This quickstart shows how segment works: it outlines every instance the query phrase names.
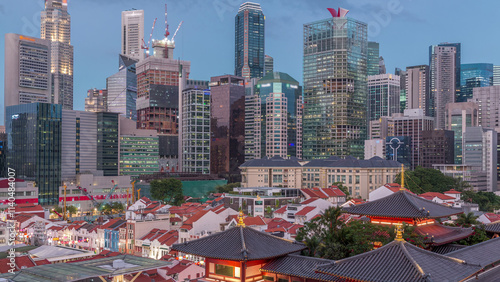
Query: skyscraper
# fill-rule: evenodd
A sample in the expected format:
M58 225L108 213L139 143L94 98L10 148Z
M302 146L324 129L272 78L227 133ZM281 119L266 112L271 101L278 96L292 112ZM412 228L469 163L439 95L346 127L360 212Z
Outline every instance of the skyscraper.
M458 95L460 84L456 81L460 79L460 67L456 65L461 63L457 60L460 44L439 44L441 45L430 46L430 60L431 82L431 98L433 102L433 111L431 111L436 120L435 125L436 129L444 129L445 123L445 107L447 103L453 103ZM458 76L456 71L458 67Z
M407 93L406 89L407 77L407 71L404 71L399 68L395 68L395 75L398 75L400 78L400 113L403 113L404 109L406 109L407 101Z
M137 93L137 89L136 60L131 59L123 55L119 55L119 71L106 79L107 99L107 107L108 111L118 113L127 118L137 120L136 107Z
M233 180L239 177L238 169L245 159L245 150L244 146L245 136L245 93L244 78L230 75L224 75L222 76L212 77L210 81L211 103L210 124L211 128L210 132L211 136L210 149L210 173L214 174L223 175Z
M7 166L16 170L16 177L28 180L35 181L39 189L39 203L42 205L57 205L59 202L59 186L61 183L61 154L63 149L61 145L62 133L62 127L61 123L62 113L62 106L58 105L42 103L27 104L12 106L6 108L6 133L8 138L7 151Z
M376 75L368 75L368 121L378 119L383 116L389 116L400 111L400 77L392 74L380 74Z
M144 53L141 47L141 43L144 38L144 11L132 9L133 10L122 11L121 26L122 24L121 35L121 54L125 55L131 58L138 60L144 59Z
M96 112L106 112L107 110L107 91L108 90L104 89L99 90L95 88L87 91L87 96L85 99L85 111Z
M430 86L429 81L430 75L429 70L429 66L425 65L420 65L418 66L412 66L406 68L406 109L421 109L424 111L424 115L431 116L430 106Z
M473 97L469 101L476 103L478 106L478 126L482 126L484 128L496 128L500 127L500 86L491 86L489 87L481 87L473 89Z
M11 33L5 34L5 64L4 105L5 107L22 104L40 102L46 103L50 102L51 92L51 58L50 41Z
M486 173L487 191L490 192L495 192L497 188L497 139L498 135L496 131L479 126L477 127L469 127L464 134L464 164L480 167L482 171Z
M478 87L484 87L493 85L493 64L485 63L476 63L472 64L461 64L461 73L460 82L461 88L460 95L457 97L456 102L465 102L472 97L473 93L473 88Z
M182 91L182 140L182 168L183 172L200 173L210 173L210 91L191 88Z
M250 2L246 2L241 5L235 18L235 75L246 79L255 78L260 78L264 76L265 38L265 17L262 11L260 4Z
M364 142L367 132L367 118L366 114L367 94L367 24L348 17L335 17L310 23L304 25L304 60L303 64L304 82L303 146L303 155L304 159L321 158L326 158L332 155L345 156L364 157Z
M454 132L449 130L427 130L422 132L422 142L420 150L420 166L427 168L433 168L433 164L453 164L455 155L454 150Z
M302 99L302 89L298 82L286 73L277 72L273 72L268 74L258 81L255 87L255 111L253 116L248 116L253 122L246 122L245 134L246 144L251 144L252 153L245 147L247 155L253 155L253 159L259 159L266 156L270 157L279 156L284 158L292 156L297 157L297 147L301 144L297 137L297 111Z
M454 132L454 155L455 153L454 162L456 164L462 164L463 156L463 136L466 131L468 127L474 127L478 126L478 113L479 109L477 104L472 102L463 102L459 103L450 103L446 105L446 129Z
M51 103L63 105L63 109L73 110L73 47L71 44L70 32L71 18L67 10L67 0L47 0L45 3L45 10L41 12L41 38L46 39L51 41L51 62L52 86Z
M369 41L368 44L367 65L367 74L368 76L373 75L378 75L379 73L379 43L377 42Z
M269 56L270 55L265 55L264 63L265 61L264 69L265 71L264 76L270 73L274 72L274 61L273 57Z

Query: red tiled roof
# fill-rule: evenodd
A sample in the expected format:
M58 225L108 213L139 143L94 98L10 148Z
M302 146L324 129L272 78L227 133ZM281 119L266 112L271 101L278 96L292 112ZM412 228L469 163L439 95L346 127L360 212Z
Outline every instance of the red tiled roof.
M296 213L295 212L295 216L306 216L307 214L317 208L314 206L305 206L305 207L301 209L301 210Z
M165 274L170 275L174 275L179 273L183 271L191 265L189 264L187 265L183 263L180 262L174 266L170 268L166 267L167 273Z
M144 196L139 200L142 200L147 206L150 202L151 204L151 200L148 198Z
M244 218L244 222L246 226L265 225L266 225L265 221L259 216L255 217L246 217Z
M183 223L186 225L191 225L195 222L197 221L202 217L210 211L206 210L201 210L189 218Z
M454 197L448 196L438 192L427 192L425 193L419 195L419 196L427 199L427 197L433 197L430 199L434 199L436 197L442 200L452 200L456 199Z
M308 188L305 188L301 189L301 191L306 194L310 197L322 198L323 199L328 198L328 196L322 192L317 188L311 188L313 189Z
M15 213L32 212L44 212L44 210L42 206L40 205L36 205L32 203L27 203L23 204L19 204L16 206L15 207Z
M492 222L494 222L500 220L500 216L499 214L491 213L484 213L485 217Z
M343 191L337 188L323 188L322 191L328 195L330 197L342 197L346 196L344 192Z
M297 234L298 229L299 229L305 225L295 224L293 225L288 229L288 233L293 234Z
M215 201L215 202L223 200L223 197L219 197L213 200Z
M443 193L446 194L460 194L462 193L453 189L450 190Z
M273 227L275 228L270 228L265 230L265 232L271 233L272 232L286 232L286 229L283 227Z
M30 219L36 215L32 214L18 214L12 219L15 221L19 223L22 223Z
M319 199L320 198L314 197L312 197L308 199L301 202L300 204L306 205L311 203Z
M290 228L293 224L281 218L273 218L272 220L267 223L268 227L268 229L271 229L277 227L281 227Z
M286 212L287 210L287 206L283 206L278 209L274 211L274 214L279 213L277 214L282 214Z

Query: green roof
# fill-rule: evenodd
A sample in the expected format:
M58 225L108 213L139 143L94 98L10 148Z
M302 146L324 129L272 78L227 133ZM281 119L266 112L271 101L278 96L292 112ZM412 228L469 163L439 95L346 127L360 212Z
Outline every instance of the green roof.
M294 84L298 85L300 83L299 82L286 73L280 72L269 72L269 73L259 80L257 84L271 83L276 82Z

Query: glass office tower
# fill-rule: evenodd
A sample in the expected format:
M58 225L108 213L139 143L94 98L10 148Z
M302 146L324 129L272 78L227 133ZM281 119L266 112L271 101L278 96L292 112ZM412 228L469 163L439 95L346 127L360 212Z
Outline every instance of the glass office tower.
M7 152L7 167L14 169L16 174L16 178L34 181L39 189L39 196L38 200L40 205L57 205L59 202L59 187L61 184L61 151L62 129L61 122L63 105L59 104L33 103L6 107L6 114Z
M119 138L118 133L118 113L101 112L97 114L97 169L102 170L104 176L114 176L118 175L118 158L119 154L118 149Z
M244 2L240 7L238 13L235 18L235 75L246 79L263 77L264 73L265 43L265 39L264 35L265 29L265 18L259 3Z
M303 159L326 158L332 155L345 156L349 155L362 158L364 154L364 142L367 132L367 24L350 18L341 17L327 19L310 23L304 25L304 56L303 60L304 84L303 152Z
M136 120L137 118L136 110L137 88L136 61L121 55L119 57L119 71L106 79L107 99L107 107L109 112L114 112L119 113L129 119Z
M380 58L379 53L379 43L370 41L369 43L368 41L367 70L367 75L376 75L380 74L379 67Z
M456 102L467 102L467 99L472 98L473 94L473 88L478 87L484 87L493 85L493 64L485 63L476 63L472 64L461 64L461 73L460 80L461 90Z

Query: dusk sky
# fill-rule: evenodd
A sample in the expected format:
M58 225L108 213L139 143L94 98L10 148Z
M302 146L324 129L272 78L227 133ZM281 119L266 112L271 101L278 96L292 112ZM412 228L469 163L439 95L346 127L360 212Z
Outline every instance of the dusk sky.
M265 53L274 57L275 70L288 73L302 84L302 46L303 24L331 17L326 8L342 7L349 10L348 16L369 24L369 40L380 42L380 54L384 57L388 72L393 73L395 68L428 63L428 46L442 42L462 42L462 63L487 63L500 64L500 40L497 35L497 28L500 24L500 1L468 1L448 0L444 1L378 0L311 1L295 0L258 0L266 17L265 36ZM120 41L121 11L133 8L145 10L145 38L149 35L154 18L158 18L153 38L161 39L164 32L164 0L68 0L71 19L71 42L74 47L74 110L84 110L84 99L89 88L106 88L106 78L118 71L118 55L120 51ZM191 61L191 71L190 78L208 80L212 76L234 73L234 18L240 4L246 1L232 0L168 0L168 19L171 35L181 20L185 21L176 38L175 57ZM35 37L40 37L40 13L43 9L44 0L0 0L0 58L1 62L0 75L1 102L3 103L4 75L4 34L17 33ZM3 104L0 109L0 125L4 124Z

